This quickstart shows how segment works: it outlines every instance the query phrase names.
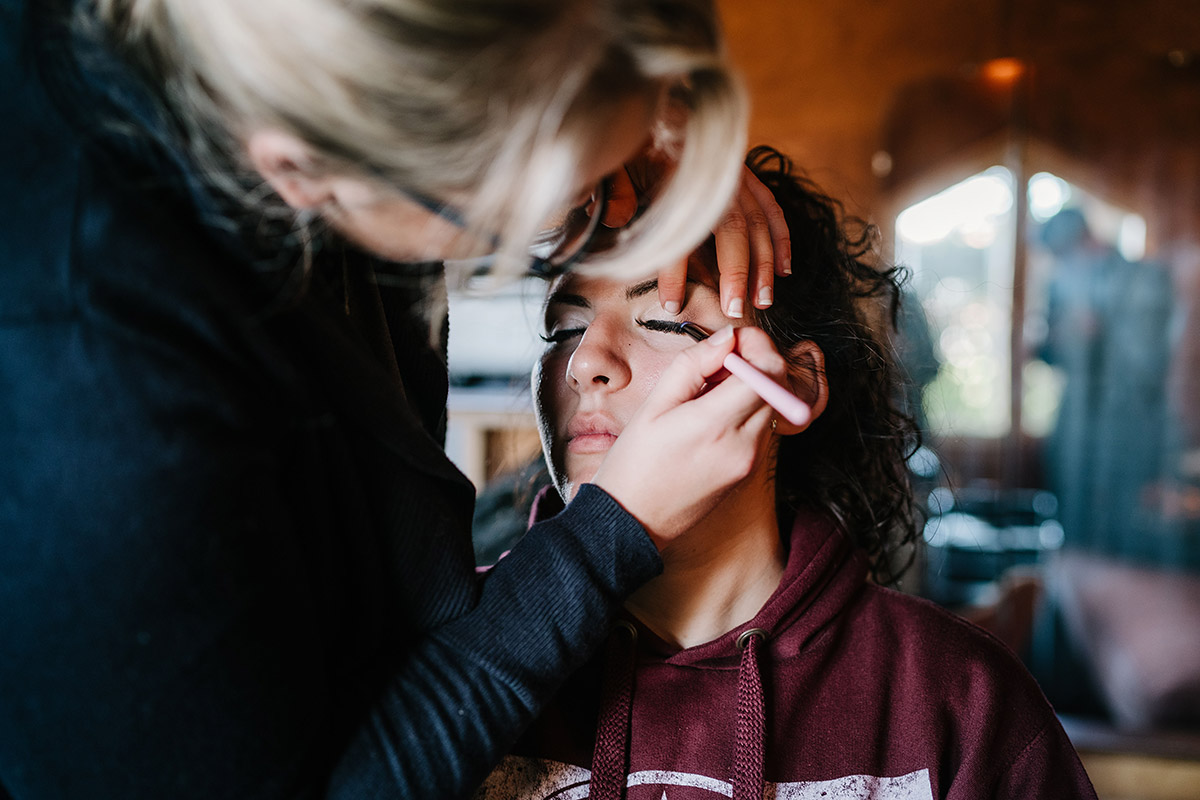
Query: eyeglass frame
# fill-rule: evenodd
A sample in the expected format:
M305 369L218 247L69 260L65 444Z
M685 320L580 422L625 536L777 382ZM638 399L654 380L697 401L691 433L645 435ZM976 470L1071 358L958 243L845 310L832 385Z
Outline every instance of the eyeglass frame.
M528 272L539 277L555 277L581 262L591 250L603 225L603 221L612 192L612 181L608 177L599 181L593 194L587 202L570 210L568 215L578 212L587 214L589 222L580 239L580 244L560 261L555 260L555 252L546 257L532 254ZM466 216L455 206L435 199L414 190L402 189L403 194L429 212L461 229L469 228ZM586 212L587 206L595 203L591 213ZM493 237L492 245L498 244L498 237Z

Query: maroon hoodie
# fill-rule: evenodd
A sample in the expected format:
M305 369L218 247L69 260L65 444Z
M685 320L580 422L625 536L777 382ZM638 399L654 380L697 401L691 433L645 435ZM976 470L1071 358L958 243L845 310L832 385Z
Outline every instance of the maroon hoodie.
M786 569L780 585L753 620L708 643L680 651L631 618L611 634L608 651L577 673L478 792L476 800L606 798L637 800L694 800L730 797L740 800L876 799L1095 798L1094 791L1076 754L1040 690L1018 659L991 635L928 602L868 583L865 558L835 526L814 515L801 515L793 526Z

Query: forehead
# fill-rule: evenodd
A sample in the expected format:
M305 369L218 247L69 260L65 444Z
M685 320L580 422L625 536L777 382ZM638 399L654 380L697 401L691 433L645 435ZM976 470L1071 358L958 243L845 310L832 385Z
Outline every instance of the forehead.
M598 301L622 301L631 303L647 297L656 298L658 285L657 276L627 281L601 275L571 272L557 278L548 288L546 306L556 305L589 306ZM697 293L716 296L717 290L716 269L708 265L712 261L699 250L688 259L687 284L685 304Z

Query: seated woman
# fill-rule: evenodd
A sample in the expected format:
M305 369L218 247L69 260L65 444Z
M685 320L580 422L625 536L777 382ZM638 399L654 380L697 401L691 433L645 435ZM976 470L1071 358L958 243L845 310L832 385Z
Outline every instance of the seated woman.
M790 388L811 406L811 420L797 425L774 413L760 446L771 454L684 539L684 552L664 553L665 571L627 602L628 617L611 635L607 653L576 674L478 793L478 798L765 798L1090 798L1094 791L1069 741L1035 683L1014 655L984 632L924 601L879 586L896 578L917 533L904 458L916 440L911 422L897 411L888 355L865 321L861 303L884 298L895 313L898 272L874 267L872 230L852 238L844 232L839 207L792 173L789 161L772 150L752 151L748 164L779 200L791 230L794 274L778 284L775 304L736 330L739 348L756 348L767 335L784 355ZM542 442L561 506L593 475L673 356L692 344L679 324L685 320L711 331L723 325L712 249L701 248L690 258L687 302L677 318L662 313L654 281L631 283L571 274L552 284L545 309L547 347L534 377ZM534 514L554 513L545 495Z

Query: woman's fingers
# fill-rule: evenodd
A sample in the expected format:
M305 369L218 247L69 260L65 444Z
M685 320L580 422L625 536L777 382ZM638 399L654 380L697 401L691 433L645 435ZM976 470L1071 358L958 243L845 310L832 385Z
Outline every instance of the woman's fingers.
M747 167L743 173L743 180L728 212L714 231L722 308L728 317L741 318L746 314L747 294L756 308L767 308L773 303L774 279L776 274L790 273L790 236L782 210L768 190Z
M722 310L728 317L738 319L745 315L745 303L751 269L751 238L748 221L742 211L739 194L734 200L730 209L714 231L719 281L720 302Z
M773 304L774 273L774 253L770 227L768 218L752 194L743 193L738 199L747 222L750 252L750 271L748 285L750 301L755 307L760 309L769 307ZM747 172L748 180L758 180Z
M683 259L675 264L659 270L657 288L660 303L665 312L672 315L680 313L686 297L686 284L688 268L688 259Z
M771 339L762 329L751 326L736 329L737 352L748 362L778 381L783 381L786 376L786 362Z
M729 376L689 404L700 418L725 420L729 425L740 426L746 425L766 405L758 391L736 376ZM737 329L737 352L745 360L774 382L786 387L786 363L767 335L757 328L747 327Z
M709 378L721 370L725 357L734 350L735 341L734 328L727 327L717 331L707 339L681 352L661 375L655 388L650 394L639 411L639 415L657 416L697 397Z
M763 438L773 413L757 394L737 378L729 378L697 398L708 377L718 372L736 340L746 359L778 381L784 370L783 361L762 332L755 329L724 330L680 354L664 373L642 407L627 424L592 480L607 491L641 522L660 548L665 548L712 509L729 490L752 474L765 453Z
M715 421L740 425L763 404L762 399L741 380L728 376L701 396L701 390L712 381L713 376L723 372L724 360L729 353L736 351L747 361L777 383L786 384L786 363L768 336L760 329L749 327L738 328L726 327L702 342L681 352L661 375L655 388L647 398L637 415L655 418L689 403L695 406L699 415L710 413L719 415Z
M721 307L726 316L737 319L744 317L749 306L762 309L773 305L775 277L791 274L791 249L790 234L784 214L771 192L748 168L744 168L742 180L726 214L713 231L716 249ZM659 298L664 310L671 314L677 314L685 301L686 266L675 265L659 272ZM619 172L620 183L615 186L605 223L610 224L610 219L625 218L626 209L630 219L636 209L636 198L626 196L624 192L635 192L627 172ZM613 208L622 209L618 215Z
M756 201L759 209L765 217L769 231L774 258L773 262L774 274L781 277L791 274L791 250L790 233L784 213L771 192L747 167L744 174L743 186Z

